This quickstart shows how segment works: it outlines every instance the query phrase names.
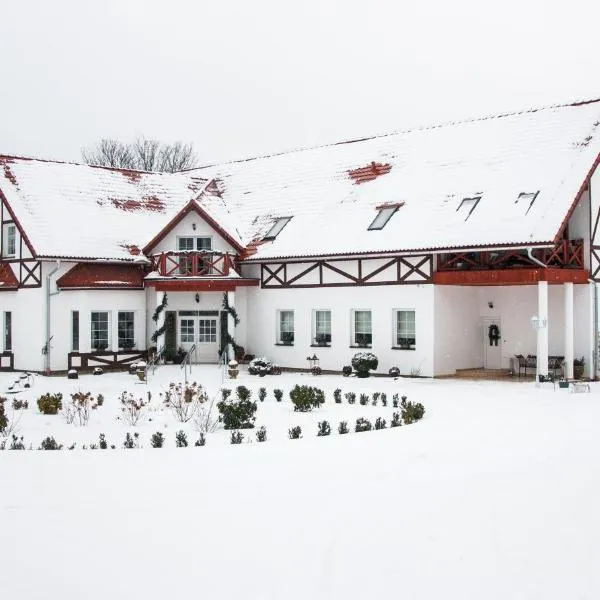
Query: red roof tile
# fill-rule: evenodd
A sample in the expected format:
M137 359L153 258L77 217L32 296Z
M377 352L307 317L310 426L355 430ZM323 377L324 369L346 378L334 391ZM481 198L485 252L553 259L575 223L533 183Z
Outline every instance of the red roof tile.
M0 289L14 289L18 288L18 281L12 269L9 264L4 263L0 263Z
M139 265L100 264L79 263L57 280L57 286L60 288L143 288L143 283L144 271Z

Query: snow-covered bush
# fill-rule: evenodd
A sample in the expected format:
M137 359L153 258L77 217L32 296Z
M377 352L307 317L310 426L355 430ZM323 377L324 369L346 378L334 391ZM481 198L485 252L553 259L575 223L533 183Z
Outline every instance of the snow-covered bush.
M39 450L60 450L64 447L60 444L51 436L49 436L42 440Z
M381 395L382 394L378 392L374 392L372 398L372 404L373 406L377 406L378 401Z
M312 411L313 408L317 408L325 402L324 392L316 387L303 385L304 386L295 385L293 389L290 392L290 398L294 406L294 411L301 412L305 412Z
M3 435L8 427L8 417L6 416L6 412L5 408L6 398L0 397L0 435Z
M121 409L121 415L126 424L130 426L136 426L141 421L145 419L147 415L147 403L142 398L136 399L132 393L123 392L120 397Z
M402 418L405 424L411 424L423 418L425 411L423 404L419 403L414 403L406 400L406 397L402 397L401 410Z
M402 421L401 418L400 413L396 412L394 412L390 423L390 427L398 427L402 425Z
M232 431L230 439L230 443L233 444L242 444L243 440L244 440L244 436L241 432L236 430L237 431Z
M359 403L361 406L365 406L369 404L369 395L364 393L361 393L359 397Z
M392 397L392 404L394 408L398 408L399 404L399 394L395 393Z
M323 421L318 423L318 429L317 436L326 436L330 435L331 431L331 429L330 425L327 421Z
M162 448L164 444L164 437L162 433L161 432L157 432L151 435L151 447L154 448Z
M9 447L10 450L23 450L27 449L25 447L24 440L23 436L19 437L13 434L12 437L12 441Z
M356 420L355 428L355 432L362 432L371 431L372 429L372 425L370 421L366 419L361 417Z
M256 357L249 363L248 372L251 375L257 375L262 376L273 373L273 364L271 360L265 357Z
M338 433L341 434L345 434L349 433L349 431L347 421L341 421L338 426Z
M188 445L187 437L184 431L182 430L181 430L177 432L175 437L176 447L187 447Z
M177 420L182 423L187 422L195 416L201 406L207 401L208 397L202 386L195 382L191 384L170 383L168 390L165 392L164 403L165 407L169 408Z
M282 400L283 395L283 391L280 389L274 389L273 392L275 398L277 402L281 402Z
M136 431L132 437L131 433L127 432L125 440L123 444L123 448L128 449L139 448L139 435Z
M194 445L197 447L205 446L206 444L206 439L205 434L201 432L199 435L199 439L196 441Z
M13 411L14 410L19 410L28 409L28 401L26 400L22 400L15 398L14 397L12 404ZM0 398L0 403L2 400L2 398Z
M391 367L388 372L390 376L390 377L397 378L400 376L400 369L397 367Z
M288 430L288 433L289 439L300 439L302 436L302 431L300 426L295 426Z
M387 407L387 394L385 393L381 393L381 402L384 407Z
M256 434L257 442L265 442L267 439L267 431L265 426L261 426L261 427L257 429Z
M267 391L266 388L262 387L260 387L258 392L259 400L260 402L264 402L265 399L267 395Z
M351 375L352 373L352 366L348 365L344 365L346 366L343 366L342 371L343 376L347 377Z
M340 388L338 388L334 390L333 394L335 403L339 404L342 403L342 392Z
M356 398L356 393L352 392L348 392L344 394L344 396L349 404L355 404Z
M356 372L357 377L364 378L369 376L371 370L376 370L378 366L378 360L377 356L370 352L359 352L354 355L351 361L352 366Z
M254 427L255 415L257 408L257 404L251 401L251 391L244 386L237 387L237 399L232 399L228 398L219 402L217 407L221 415L221 420L223 421L225 429L246 429Z
M101 433L100 435L99 433L99 448L104 450L108 448L108 444L107 443L105 434Z
M90 416L91 410L96 409L98 405L95 398L88 392L86 393L79 391L74 394L71 394L71 402L67 403L62 412L65 419L68 424L75 423L81 426L87 426Z
M215 398L213 397L210 402L205 402L199 405L193 420L195 429L199 432L201 436L206 433L211 433L215 431L218 425L219 418L213 415L214 404Z
M375 430L385 429L386 427L386 420L378 416L375 422Z
M47 415L54 415L58 414L59 410L62 410L62 399L63 397L61 393L53 394L48 393L43 395L38 398L37 402L39 410L42 414Z

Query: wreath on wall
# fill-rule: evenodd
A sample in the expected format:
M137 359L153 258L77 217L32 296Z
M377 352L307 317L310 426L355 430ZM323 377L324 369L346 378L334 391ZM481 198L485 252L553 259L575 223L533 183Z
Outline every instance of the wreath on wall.
M494 324L491 324L488 329L488 334L490 346L498 346L498 342L500 338L500 331L498 325Z

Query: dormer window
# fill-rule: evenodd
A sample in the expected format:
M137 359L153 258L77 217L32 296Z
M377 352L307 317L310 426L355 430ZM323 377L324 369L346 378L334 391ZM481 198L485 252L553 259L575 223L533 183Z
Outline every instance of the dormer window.
M468 220L481 198L481 196L474 196L476 197L464 198L457 209L457 212L460 212L461 214L465 214L465 221Z
M368 230L380 230L384 228L387 223L393 215L400 207L404 205L404 201L399 203L387 204L376 207L379 212L375 218L371 223L368 228Z
M272 226L263 238L264 241L271 241L276 239L279 234L292 218L293 217L282 217L275 219L274 223Z
M526 206L527 207L525 213L526 214L528 213L537 197L539 194L539 190L532 193L523 192L519 194L515 203Z

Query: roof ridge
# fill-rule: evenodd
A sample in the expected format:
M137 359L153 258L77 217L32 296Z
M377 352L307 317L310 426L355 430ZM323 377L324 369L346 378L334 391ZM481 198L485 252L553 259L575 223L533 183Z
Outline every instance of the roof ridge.
M358 138L309 146L305 146L268 154L261 154L250 157L209 164L180 171L178 173L197 171L217 166L235 164L270 158L312 150L355 143L397 135L430 130L446 127L462 125L468 123L474 123L494 119L532 113L559 108L576 107L600 102L600 98L579 100L566 103L560 103L502 113L490 114L484 116L445 122L431 125L426 125L391 131L386 133L376 134Z

